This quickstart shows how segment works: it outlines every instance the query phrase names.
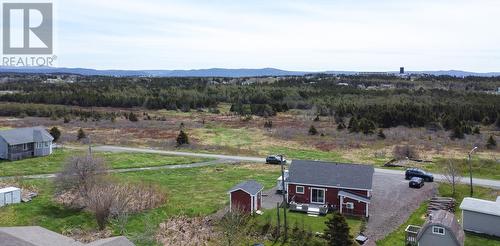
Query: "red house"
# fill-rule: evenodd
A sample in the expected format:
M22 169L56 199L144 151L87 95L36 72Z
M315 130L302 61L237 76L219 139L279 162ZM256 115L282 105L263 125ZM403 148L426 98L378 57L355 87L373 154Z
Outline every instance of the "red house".
M294 160L289 169L289 177L287 181L288 192L287 193L288 200L291 210L302 211L310 213L322 214L332 210L338 210L340 213L368 217L369 215L369 207L372 190L372 182L374 170L373 166L369 165L332 163L328 162Z
M237 208L249 213L253 213L256 211L261 209L262 195L263 185L253 180L243 182L238 184L229 190L230 211Z

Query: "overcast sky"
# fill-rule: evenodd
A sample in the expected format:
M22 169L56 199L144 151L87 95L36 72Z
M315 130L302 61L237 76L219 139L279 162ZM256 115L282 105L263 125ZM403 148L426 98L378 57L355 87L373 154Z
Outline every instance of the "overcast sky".
M409 70L423 70L456 69L481 72L500 71L500 0L431 0L391 1L387 0L305 1L238 1L234 0L220 1L116 0L55 0L55 52L58 57L58 66L106 69L193 69L218 67L229 68L253 68L272 67L290 70L315 71L330 70L385 71L405 66Z

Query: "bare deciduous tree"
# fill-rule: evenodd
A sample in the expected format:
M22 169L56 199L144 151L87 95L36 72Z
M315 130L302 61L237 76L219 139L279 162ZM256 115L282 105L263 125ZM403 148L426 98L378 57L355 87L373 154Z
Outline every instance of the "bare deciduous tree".
M89 155L84 156L77 156L69 159L64 166L62 171L55 177L55 185L58 193L70 191L76 191L80 194L78 198L86 198L92 187L102 179L102 175L107 173L108 169L103 160Z
M419 157L418 151L417 151L415 147L408 145L398 145L394 147L393 152L394 158L399 160L408 158L409 159L418 159Z
M232 207L231 211L226 213L219 222L219 226L226 245L230 246L240 244L238 243L245 235L246 229L249 219L249 215L240 208L236 207Z
M452 195L455 196L455 191L456 184L460 182L462 173L463 170L461 165L458 163L454 162L450 160L447 160L445 164L443 165L442 170L443 174L446 179L450 184L452 187Z

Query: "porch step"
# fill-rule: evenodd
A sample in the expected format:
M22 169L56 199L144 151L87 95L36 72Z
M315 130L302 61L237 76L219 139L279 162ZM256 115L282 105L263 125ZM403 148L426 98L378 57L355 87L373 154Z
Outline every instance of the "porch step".
M307 214L310 215L320 215L320 211L319 207L309 207L307 211Z

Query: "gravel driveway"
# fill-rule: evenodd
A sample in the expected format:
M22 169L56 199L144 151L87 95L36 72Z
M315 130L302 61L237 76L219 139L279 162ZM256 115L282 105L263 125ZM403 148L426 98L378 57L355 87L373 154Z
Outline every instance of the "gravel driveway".
M398 176L381 173L375 173L373 181L373 192L370 207L370 217L367 226L366 234L372 239L377 240L384 238L388 234L396 229L407 220L411 213L420 206L421 202L429 199L436 193L435 183L426 183L421 189L413 189L408 187L408 181L404 179L404 175Z

